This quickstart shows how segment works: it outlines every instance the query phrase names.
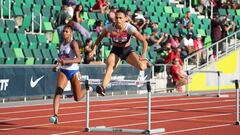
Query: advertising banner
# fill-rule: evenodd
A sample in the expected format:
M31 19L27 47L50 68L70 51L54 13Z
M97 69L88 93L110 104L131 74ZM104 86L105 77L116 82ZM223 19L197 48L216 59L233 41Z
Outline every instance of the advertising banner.
M4 65L0 67L0 98L17 97L38 96L42 96L53 95L55 92L57 75L58 73L52 71L53 65L29 66L17 66L19 65L9 66ZM116 81L125 80L149 80L151 77L151 70L149 69L144 72L141 72L133 67L129 65L119 65L114 72L112 76L111 80L118 80ZM83 79L102 79L105 71L105 65L80 65L80 71ZM112 86L110 82L108 89L108 91L131 90L137 90L146 89L145 85L137 85L133 86L121 85L117 86L117 85ZM65 93L71 93L71 88L69 84L65 89ZM96 85L90 85L95 89ZM81 86L84 87L84 85Z

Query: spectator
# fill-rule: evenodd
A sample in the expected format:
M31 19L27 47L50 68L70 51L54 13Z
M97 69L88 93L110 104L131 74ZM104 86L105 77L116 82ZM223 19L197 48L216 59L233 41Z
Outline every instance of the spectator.
M165 47L164 48L165 52L166 50L166 56L164 58L164 64L171 64L173 59L174 59L175 55L171 47L171 44L170 43L166 43Z
M180 27L182 29L188 29L188 30L192 28L192 24L190 20L190 19L191 14L189 10L185 15L184 17L177 21L177 23Z
M187 84L188 80L187 74L183 71L182 67L179 62L179 59L178 58L174 58L173 63L173 64L170 68L170 72L172 76L173 81L172 79L174 85L175 85L178 92L183 92L182 86L186 84Z
M222 38L223 38L229 35L230 31L234 32L235 30L235 23L229 19L229 15L230 17L229 13L225 18L222 23Z
M194 52L194 45L192 37L192 33L190 32L189 32L186 37L185 37L181 40L180 45L182 49L182 51L186 51L188 55L189 55Z
M108 22L108 24L116 22L115 21L115 14L116 10L117 10L115 6L111 6L110 9L108 16L107 14L108 20L107 24Z
M67 5L63 5L61 11L57 14L55 19L54 26L57 27L61 26L66 25L71 17L68 13L67 10L68 12L68 6Z
M168 40L169 44L170 42L172 46L170 47L174 48L178 48L180 44L180 38L178 33L174 33L172 37Z
M96 0L96 2L92 8L90 8L90 11L93 12L99 12L103 14L104 14L109 12L109 7L110 3L106 0Z
M75 7L74 13L75 13L73 18L70 22L69 20L68 26L69 24L74 30L78 31L85 37L90 38L91 36L91 35L88 30L87 30L82 26L80 25L80 21L83 21L83 19L78 19L80 18L79 15L80 11L78 10L82 8L80 8L81 6L81 5L80 3L77 7L76 9Z
M128 7L127 12L127 22L129 23L133 23L132 17L132 13L130 9Z
M69 21L70 19L71 21L71 17L68 13L68 7L67 5L63 5L61 10L56 16L56 18L54 22L54 26L56 29L57 30L60 41L60 42L63 41L62 32L64 27Z
M161 34L161 36L159 39L158 34L158 29L152 29L152 32L148 40L149 44L149 46L155 46L153 47L158 48L160 44L164 39L165 38L167 38L168 34L166 33Z
M218 41L222 38L222 31L221 24L222 26L219 15L218 14L214 14L213 19L211 19L211 34L212 42L214 43ZM214 46L213 49L213 53L216 54L216 46ZM220 49L222 46L222 44L219 44Z
M194 40L194 49L195 51L199 51L200 49L204 48L204 45L200 34L197 34L196 38ZM201 64L202 63L204 63L204 59L206 59L205 55L205 51L201 50L200 55ZM197 56L196 59L197 61Z
M104 26L103 25L103 21L101 20L97 20L95 23L95 25L93 29L93 31L98 33L99 35L102 31Z
M83 10L83 6L84 5L80 4L76 6L74 12L73 20L75 20L75 21L80 23L84 21L84 19L79 16L83 15L84 9Z
M205 47L204 46L204 45L200 34L197 34L197 35L193 42L194 42L194 50L197 51Z
M88 64L92 61L94 60L94 56L91 56L89 55L92 50L92 40L93 39L89 38L87 39L86 40L86 41L84 49L84 57L85 55L84 60L84 64Z

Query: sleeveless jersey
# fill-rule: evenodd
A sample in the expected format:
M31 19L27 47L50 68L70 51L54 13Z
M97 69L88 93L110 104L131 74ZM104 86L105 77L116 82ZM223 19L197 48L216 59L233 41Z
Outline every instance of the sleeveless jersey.
M70 42L69 42L65 45L62 43L61 42L60 51L59 58L61 59L65 59L65 60L67 59L71 59L76 58L75 52L72 50L71 45L72 41ZM70 65L65 65L61 66L62 69L71 70L79 70L79 67L77 63L74 63Z
M128 43L133 33L136 29L134 26L129 23L126 23L124 28L123 31L119 32L118 31L115 26L115 24L108 24L105 28L110 34L111 40L112 38L113 43L119 44L123 44L118 46L120 47L123 46L127 43Z

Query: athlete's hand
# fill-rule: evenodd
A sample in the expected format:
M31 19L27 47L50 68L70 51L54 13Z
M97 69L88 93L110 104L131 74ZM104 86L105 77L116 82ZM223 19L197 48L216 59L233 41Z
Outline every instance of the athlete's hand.
M89 57L92 58L96 53L97 52L93 49L89 54Z
M53 67L52 71L54 72L58 72L60 70L61 64L60 63L56 63L58 64L54 67Z
M143 61L141 60L146 60L146 55L142 55L139 57L139 60Z
M64 65L66 64L65 61L66 60L60 59L58 61L59 64Z

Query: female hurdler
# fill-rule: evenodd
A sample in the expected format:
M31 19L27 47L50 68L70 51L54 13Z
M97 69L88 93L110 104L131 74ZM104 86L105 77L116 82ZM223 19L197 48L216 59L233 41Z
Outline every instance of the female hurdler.
M138 31L134 26L129 23L126 22L127 18L126 12L125 9L121 8L115 13L115 23L109 24L107 25L99 36L94 44L94 46L93 51L89 54L93 56L96 52L96 47L107 34L109 33L111 38L113 42L112 49L106 61L106 71L103 78L102 83L102 84L97 86L96 88L96 92L103 96L105 96L105 89L108 85L110 81L111 77L112 74L117 65L119 60L124 60L128 63L132 65L139 70L143 71L144 70L151 66L151 65L147 59L146 60L146 55L148 47L147 41L145 39ZM142 42L143 46L143 48L141 56L137 55L133 49L130 45L130 40L132 36L132 35Z

